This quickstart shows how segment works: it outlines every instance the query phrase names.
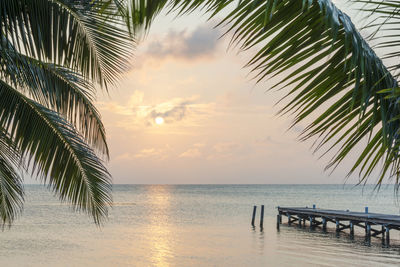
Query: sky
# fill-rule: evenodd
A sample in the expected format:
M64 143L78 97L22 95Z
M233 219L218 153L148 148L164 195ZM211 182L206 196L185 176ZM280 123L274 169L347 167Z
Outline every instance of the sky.
M323 170L328 161L328 157L320 159L311 149L311 142L298 142L298 135L305 125L300 125L288 130L292 117L288 116L276 116L282 105L275 105L283 93L267 90L274 81L267 81L257 84L252 80L248 69L242 68L252 53L239 53L235 48L227 49L229 37L220 39L222 29L214 29L215 21L206 21L207 17L198 13L178 18L163 14L157 18L148 34L138 45L132 59L132 67L116 87L110 89L109 95L100 93L96 104L100 111L106 128L111 155L111 160L106 164L116 184L224 184L228 183L241 184L291 184L316 183L329 184L346 182L345 177L351 165L350 159L332 173ZM347 183L357 183L357 176L350 178Z

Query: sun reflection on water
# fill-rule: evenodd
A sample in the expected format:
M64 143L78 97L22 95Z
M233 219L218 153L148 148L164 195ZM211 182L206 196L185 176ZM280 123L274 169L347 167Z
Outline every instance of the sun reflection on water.
M169 187L156 185L153 185L148 187L148 200L151 204L152 210L147 214L151 217L147 220L150 222L148 229L148 234L150 242L150 261L156 266L170 266L173 256L174 240L173 236L174 232L171 225L169 223L170 218L169 217L170 212L172 195Z

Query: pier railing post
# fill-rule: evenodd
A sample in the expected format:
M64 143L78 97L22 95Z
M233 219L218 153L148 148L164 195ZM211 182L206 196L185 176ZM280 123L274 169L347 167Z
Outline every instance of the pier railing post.
M263 228L263 224L264 214L264 205L261 205L261 209L260 220L260 227Z
M257 206L254 206L253 209L252 219L251 224L254 228L255 225L255 221L256 213Z

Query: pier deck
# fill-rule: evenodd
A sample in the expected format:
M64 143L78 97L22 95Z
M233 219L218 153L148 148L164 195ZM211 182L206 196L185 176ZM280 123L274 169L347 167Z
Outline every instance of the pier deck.
M346 229L350 229L350 235L354 235L354 226L360 227L365 229L366 238L382 236L382 241L389 245L389 239L390 241L389 233L391 229L400 230L400 216L396 215L373 213L369 213L367 208L365 208L365 212L357 212L345 210L337 210L302 207L278 207L277 228L282 222L282 216L288 217L288 224L296 223L305 226L308 221L310 227L321 227L326 232L328 222L335 223L337 233Z

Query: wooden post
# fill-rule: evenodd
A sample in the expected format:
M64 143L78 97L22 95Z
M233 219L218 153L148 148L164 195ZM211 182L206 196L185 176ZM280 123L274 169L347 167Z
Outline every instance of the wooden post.
M339 221L339 220L336 220L336 232L339 232L339 226L340 228Z
M386 227L386 246L389 246L390 244L390 232L389 234L390 229L387 225Z
M255 225L254 223L255 223L256 212L257 206L255 206L253 207L253 211L251 224L254 228Z
M367 233L367 238L370 238L371 236L371 225L368 223L366 223L366 228L367 232L366 235Z
M288 220L288 224L291 225L291 214L287 213Z
M383 225L381 226L382 238L382 245L385 245L385 226Z
M277 228L279 231L280 225L280 216L278 213L277 218Z
M311 229L313 226L313 217L311 216L309 216L310 226Z
M322 222L323 228L322 226L323 231L326 231L327 225L327 221L325 217L322 217Z
M350 235L353 236L354 236L354 226L353 221L350 221Z
M264 205L261 205L261 209L260 220L260 227L263 228L263 224L264 214Z

